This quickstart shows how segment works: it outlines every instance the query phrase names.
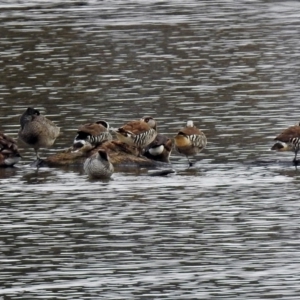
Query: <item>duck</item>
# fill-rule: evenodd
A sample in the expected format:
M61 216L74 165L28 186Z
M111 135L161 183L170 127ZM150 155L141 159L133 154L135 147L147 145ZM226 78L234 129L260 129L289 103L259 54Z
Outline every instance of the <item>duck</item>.
M112 136L109 131L109 123L103 120L99 121L93 123L89 123L82 125L78 128L76 137L74 139L73 145L74 149L76 149L81 148L84 144L89 143L93 146L96 146L104 141L108 140L112 140Z
M83 167L85 172L89 177L90 178L107 179L111 177L114 171L114 168L107 153L104 149L99 149L98 151L91 156L86 159Z
M40 148L47 148L51 147L54 143L60 132L60 128L56 126L53 122L40 113L40 111L32 107L28 107L25 112L21 115L20 120L20 128L18 134L19 139L28 146L33 148L35 150L36 156L38 160L40 159L39 152L38 152Z
M145 116L140 119L140 120L145 122L146 123L152 128L156 131L157 131L157 123L156 121L153 117L149 116Z
M271 150L282 151L290 151L294 152L295 156L294 155L293 163L297 163L297 154L300 148L300 121L299 123L293 126L291 126L285 129L277 136L273 139L277 142L272 146Z
M172 140L166 137L165 135L161 134L157 134L157 135L153 142L152 142L146 147L144 152L143 155L148 158L153 160L162 161L160 162L170 163L170 157L172 149L172 144L173 146Z
M184 155L188 158L189 166L192 166L194 164L189 160L189 156L193 156L197 154L203 150L206 147L207 143L207 139L204 133L199 129L195 126L192 120L189 120L184 128L180 129L176 136L174 138L174 142L175 148L179 153Z
M7 135L2 132L0 132L0 167L11 167L13 166L19 162L21 158L16 141L14 139Z
M136 146L139 150L140 155L143 149L154 140L157 134L157 128L156 121L151 117L143 117L142 119L130 121L115 131L117 137L120 141L125 143L131 146Z

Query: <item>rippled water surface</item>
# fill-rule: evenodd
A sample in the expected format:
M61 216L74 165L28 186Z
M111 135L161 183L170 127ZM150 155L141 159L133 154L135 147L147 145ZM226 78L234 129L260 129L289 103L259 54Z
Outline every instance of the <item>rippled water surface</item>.
M28 165L36 158L32 149L19 147L23 158L16 168L0 170L0 299L211 299L300 299L299 275L300 249L299 205L300 171L292 165L293 153L271 153L272 140L282 129L299 122L300 24L300 3L295 1L90 1L0 1L0 8L0 129L13 137L17 137L20 114L29 106L36 107L62 128L62 134L51 149L42 150L43 157L69 147L79 125L104 118L114 129L129 121L149 114L158 120L159 131L172 137L190 118L208 137L208 147L196 157L197 163L189 169L186 159L173 151L171 160L176 173L163 177L149 177L146 170L118 170L110 181L90 181L79 166L34 169Z

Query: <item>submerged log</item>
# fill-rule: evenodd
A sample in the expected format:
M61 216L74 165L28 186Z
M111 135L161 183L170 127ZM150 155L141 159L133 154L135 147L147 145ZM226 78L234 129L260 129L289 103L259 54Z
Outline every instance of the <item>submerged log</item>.
M110 141L106 141L96 147L94 147L89 144L87 144L82 147L78 149L70 148L49 156L39 164L42 166L56 167L60 166L73 165L83 164L84 160L88 157L92 155L100 149L104 149L108 154L110 160L114 167L146 167L153 168L165 166L170 166L170 164L164 163L146 158L146 157L138 155L138 150L134 147L128 146L128 145L117 140Z

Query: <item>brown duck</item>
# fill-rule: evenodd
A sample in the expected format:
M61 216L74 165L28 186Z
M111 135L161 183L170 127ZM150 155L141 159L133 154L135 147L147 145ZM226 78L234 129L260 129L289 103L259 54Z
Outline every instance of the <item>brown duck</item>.
M20 122L21 126L18 135L20 140L24 142L28 146L34 148L38 160L39 158L39 154L38 152L40 148L46 148L51 147L54 143L60 132L60 128L56 126L53 122L48 119L37 110L31 107L30 107L21 115Z
M204 133L193 124L193 121L188 121L186 127L182 128L177 134L174 139L175 147L175 148L179 153L184 154L187 158L190 166L192 166L192 162L190 161L188 157L190 156L194 156L205 148L207 143L207 139Z
M271 150L282 151L293 151L295 154L293 161L294 163L297 162L296 157L297 159L297 154L300 148L300 124L299 124L292 126L282 131L278 136L273 139L277 142L272 146Z
M112 137L109 131L109 124L105 121L101 120L93 123L84 124L79 127L73 144L74 148L78 148L82 147L85 143L89 143L93 146L97 146L98 145L104 141L108 140L112 140Z
M156 123L153 118L149 117L144 117L143 119L131 121L127 123L118 129L116 131L117 138L121 141L131 146L136 146L139 150L141 154L142 148L144 148L154 140L157 134L157 128Z

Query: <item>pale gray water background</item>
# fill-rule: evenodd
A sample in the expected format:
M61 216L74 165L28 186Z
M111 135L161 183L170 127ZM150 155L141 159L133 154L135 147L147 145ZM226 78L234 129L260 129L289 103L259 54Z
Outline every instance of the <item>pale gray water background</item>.
M190 118L206 133L208 140L207 149L198 155L196 165L189 170L185 159L173 151L171 160L178 173L165 177L147 177L142 169L115 173L111 181L89 181L79 167L33 169L27 165L35 159L33 150L20 147L23 159L17 168L0 170L0 295L4 300L17 299L291 299L300 298L300 171L292 166L293 153L271 153L272 140L282 129L299 121L300 25L300 2L290 1L19 1L0 1L0 128L12 137L17 137L19 115L29 106L37 107L63 129L53 148L41 152L44 157L69 146L80 124L104 118L113 128L122 125L125 121L150 115L158 119L160 132L172 137Z

